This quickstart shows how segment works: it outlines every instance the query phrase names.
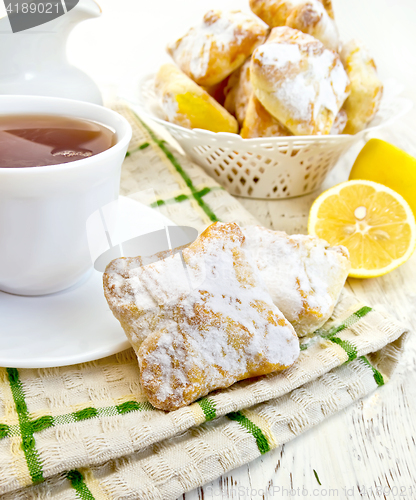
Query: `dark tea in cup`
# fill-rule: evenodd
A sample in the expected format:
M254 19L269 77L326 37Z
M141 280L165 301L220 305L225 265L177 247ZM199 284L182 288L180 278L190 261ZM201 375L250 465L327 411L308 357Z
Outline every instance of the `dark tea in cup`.
M55 115L4 115L0 116L0 168L19 168L55 165L71 162L98 154L112 147L116 142L116 135L113 130L97 122L78 118Z

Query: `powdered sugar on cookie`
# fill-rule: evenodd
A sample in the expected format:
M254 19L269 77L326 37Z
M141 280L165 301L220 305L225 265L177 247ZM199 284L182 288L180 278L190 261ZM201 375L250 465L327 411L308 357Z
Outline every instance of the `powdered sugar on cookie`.
M251 70L254 77L253 85L255 93L266 109L294 133L302 135L309 134L329 133L336 116L349 93L349 80L338 55L334 51L326 49L321 42L310 36L287 27L274 28L267 42L254 51Z
M274 302L293 325L298 335L302 336L313 332L326 322L332 312L349 272L350 264L347 250L343 247L330 247L328 243L319 238L301 235L294 235L290 236L283 232L276 232L257 226L251 226L243 229L246 239L246 244L254 258L260 271L261 275Z
M299 46L294 44L283 43L281 44L270 44L265 46L267 47L264 51L264 48L260 51L258 57L262 64L267 65L272 65L277 68L281 69L291 64L298 64L301 59L301 51Z
M187 34L173 43L168 45L167 50L178 65L186 74L199 84L204 85L213 85L224 79L248 57L257 45L263 42L268 32L267 25L251 14L247 14L240 11L234 11L224 12L211 10L206 13L201 24L190 29Z
M215 389L227 387L239 380L272 372L290 366L296 359L299 353L299 343L293 328L274 304L263 284L255 263L244 245L244 236L236 224L214 223L192 244L182 252L182 257L178 254L144 267L131 268L124 278L128 283L125 288L128 299L122 300L126 313L123 319L134 326L126 330L139 358L142 385L152 404L158 408L170 410L183 406ZM154 302L157 306L147 311L139 308L144 294L150 296L145 302ZM119 283L117 290L123 290ZM143 340L143 331L147 334Z

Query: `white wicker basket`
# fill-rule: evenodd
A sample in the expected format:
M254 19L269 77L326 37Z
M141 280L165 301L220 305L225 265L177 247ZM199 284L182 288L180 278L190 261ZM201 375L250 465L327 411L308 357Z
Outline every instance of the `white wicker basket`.
M164 118L153 89L154 76L150 75L142 81L138 98L129 101L138 114L164 126L191 159L201 166L231 194L247 197L270 199L293 197L309 193L320 187L326 176L335 165L342 154L367 133L390 123L404 114L413 106L411 101L397 96L393 90L383 98L381 107L371 126L356 135L302 136L244 139L237 134L225 133L215 133L200 129L191 130L168 122Z

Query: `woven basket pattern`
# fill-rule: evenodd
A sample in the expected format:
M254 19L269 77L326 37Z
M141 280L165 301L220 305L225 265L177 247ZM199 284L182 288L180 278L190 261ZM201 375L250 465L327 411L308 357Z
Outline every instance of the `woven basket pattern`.
M163 125L184 151L193 161L201 166L231 194L246 197L266 199L288 198L307 194L319 188L327 175L335 166L340 157L354 144L370 132L387 125L407 112L412 106L411 101L395 96L385 96L378 114L369 127L355 135L301 136L243 139L238 134L222 133L214 133L206 130L196 129L191 130L165 121L164 116L154 92L154 76L150 75L142 81L137 105L133 106L143 118Z

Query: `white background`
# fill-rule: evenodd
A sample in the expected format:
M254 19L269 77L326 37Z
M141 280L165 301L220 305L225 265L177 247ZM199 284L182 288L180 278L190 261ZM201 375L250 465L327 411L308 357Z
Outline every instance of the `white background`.
M103 12L99 18L84 21L74 28L68 42L68 57L71 62L85 71L101 86L106 97L114 97L125 88L134 86L143 75L157 70L160 64L170 60L165 51L166 44L185 33L190 26L199 22L205 12L211 8L249 10L248 0L98 0ZM342 39L358 38L366 43L376 62L382 81L392 77L405 85L405 95L416 102L416 0L333 0L336 19ZM405 120L410 126L416 117L416 108ZM0 1L0 18L4 13L4 3Z
M103 12L102 17L83 22L73 30L68 45L69 60L91 75L98 83L107 87L134 82L142 75L156 70L161 63L170 60L165 52L166 44L185 33L190 26L199 22L205 12L211 8L234 9L249 10L247 0L98 0ZM416 99L416 0L333 0L336 19L343 40L357 37L366 43L374 57L382 79L394 77L405 85L407 95Z

